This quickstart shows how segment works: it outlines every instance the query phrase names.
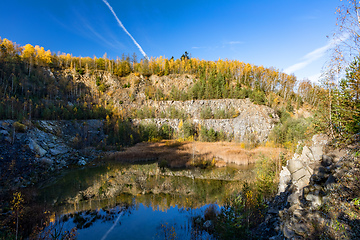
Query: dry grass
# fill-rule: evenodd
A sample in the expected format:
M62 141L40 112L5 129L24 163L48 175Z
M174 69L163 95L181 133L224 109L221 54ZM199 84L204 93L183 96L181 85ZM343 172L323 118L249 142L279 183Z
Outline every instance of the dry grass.
M169 166L174 167L183 167L189 165L195 159L208 160L210 161L215 160L216 166L223 166L231 163L239 165L246 165L255 163L260 157L262 155L272 158L279 158L280 152L284 152L286 150L280 148L264 147L260 147L249 150L243 148L243 145L239 143L223 142L189 142L167 141L163 141L155 143L140 143L121 152L114 153L109 157L115 161L134 162L142 162L158 160L164 160L168 162Z

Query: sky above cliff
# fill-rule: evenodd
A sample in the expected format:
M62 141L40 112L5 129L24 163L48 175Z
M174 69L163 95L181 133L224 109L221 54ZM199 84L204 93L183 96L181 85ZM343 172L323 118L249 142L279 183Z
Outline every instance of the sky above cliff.
M6 0L1 3L0 26L0 37L9 39L21 45L27 44L38 45L55 52L71 53L75 56L103 56L105 51L110 58L120 57L123 53L131 55L135 52L139 59L143 57L141 50L150 57L162 56L179 58L186 50L193 57L202 60L234 59L253 64L276 68L287 73L293 73L300 79L309 78L315 82L328 58L327 50L331 47L331 36L335 28L336 17L335 13L336 7L340 4L340 0L259 0L255 1L229 0L222 1L208 0L189 0L175 1L153 0L136 0L130 1L108 0L109 6L102 0ZM116 14L123 27L118 22L113 13Z

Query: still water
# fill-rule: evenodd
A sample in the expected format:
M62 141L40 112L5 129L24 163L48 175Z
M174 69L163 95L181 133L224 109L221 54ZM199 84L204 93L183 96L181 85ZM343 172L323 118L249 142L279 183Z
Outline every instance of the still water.
M77 227L77 239L212 239L211 235L194 227L194 222L203 217L206 210L210 205L219 210L228 196L240 190L243 182L253 179L254 174L252 166L244 168L237 167L217 168L209 170L197 169L173 171L159 169L156 164L147 164L145 165L110 165L71 171L54 179L55 180L42 188L41 200L53 204L52 226L57 229L68 230Z

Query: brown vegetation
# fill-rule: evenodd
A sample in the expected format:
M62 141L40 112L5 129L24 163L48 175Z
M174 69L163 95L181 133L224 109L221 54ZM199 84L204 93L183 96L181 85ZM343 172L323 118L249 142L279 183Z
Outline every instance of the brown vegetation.
M194 163L194 161L214 161L214 164L219 167L232 163L239 165L246 165L255 163L261 156L266 156L273 159L279 158L281 152L286 151L282 148L260 147L249 149L245 149L244 144L231 142L182 142L170 140L164 141L153 143L147 142L139 143L132 147L127 148L125 151L114 153L110 155L110 159L116 161L133 162L160 161L166 161L170 167L183 167L188 166Z

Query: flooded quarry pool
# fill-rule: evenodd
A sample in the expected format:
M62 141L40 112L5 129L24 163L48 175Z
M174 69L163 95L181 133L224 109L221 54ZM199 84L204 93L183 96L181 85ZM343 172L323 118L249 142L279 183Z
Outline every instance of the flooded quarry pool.
M241 166L229 166L220 168L204 169L198 168L178 170L170 170L166 168L159 168L158 163L133 165L119 164L108 164L98 167L70 170L40 188L39 201L51 207L52 211L51 223L48 231L69 231L76 227L77 239L213 239L206 231L198 231L194 226L209 208L218 209L225 203L227 196L240 191L243 181L250 182L255 176L253 165Z

